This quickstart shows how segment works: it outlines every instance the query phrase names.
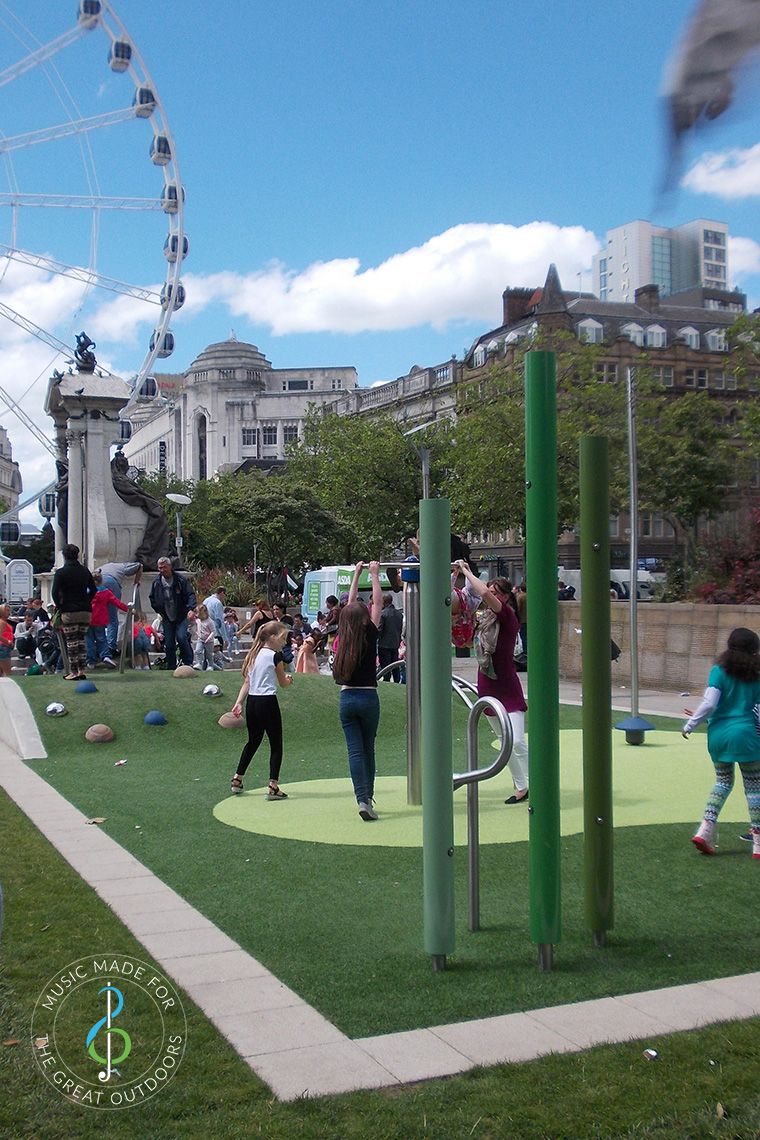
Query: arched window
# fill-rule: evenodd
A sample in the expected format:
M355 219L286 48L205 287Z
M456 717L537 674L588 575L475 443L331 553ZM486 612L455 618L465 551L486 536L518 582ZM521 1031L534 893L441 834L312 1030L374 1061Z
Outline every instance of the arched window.
M205 415L199 414L197 422L197 442L198 464L198 478L202 480L207 479L207 424Z

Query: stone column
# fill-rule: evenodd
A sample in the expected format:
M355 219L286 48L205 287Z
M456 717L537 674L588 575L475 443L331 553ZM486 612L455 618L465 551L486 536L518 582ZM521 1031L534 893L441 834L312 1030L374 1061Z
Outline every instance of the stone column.
M84 552L85 544L84 513L83 448L84 430L79 428L68 428L66 435L69 462L68 483L68 526L67 541L76 545Z

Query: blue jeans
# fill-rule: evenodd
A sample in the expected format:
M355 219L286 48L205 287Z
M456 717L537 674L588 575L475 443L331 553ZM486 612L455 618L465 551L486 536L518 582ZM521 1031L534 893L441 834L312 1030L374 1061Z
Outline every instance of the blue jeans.
M172 622L164 618L162 625L164 637L164 648L167 668L174 669L176 665L176 649L179 647L182 664L193 665L193 655L187 631L187 617L178 622Z
M340 694L339 713L347 745L350 774L358 803L368 803L374 795L375 771L375 739L379 723L380 709L377 689L343 689Z
M109 654L114 657L117 652L118 642L119 620L119 610L115 605L109 604L108 609L107 637ZM121 600L121 584L119 580L109 575L103 575L102 584L111 590L114 595Z
M94 664L105 659L105 657L110 656L110 648L108 644L106 627L89 625L86 632L85 638L87 661Z

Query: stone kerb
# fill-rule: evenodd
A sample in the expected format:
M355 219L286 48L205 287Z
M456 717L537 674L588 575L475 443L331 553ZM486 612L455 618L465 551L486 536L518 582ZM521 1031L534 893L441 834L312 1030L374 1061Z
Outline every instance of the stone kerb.
M760 608L751 606L720 606L686 603L645 603L638 604L639 683L648 687L665 690L699 689L705 685L710 666L725 647L727 636L734 627L744 626L760 631ZM559 608L560 632L560 674L566 680L580 680L582 672L581 643L581 609L580 602L561 602ZM630 683L630 608L627 602L611 603L611 635L622 651L620 658L612 666L613 685Z

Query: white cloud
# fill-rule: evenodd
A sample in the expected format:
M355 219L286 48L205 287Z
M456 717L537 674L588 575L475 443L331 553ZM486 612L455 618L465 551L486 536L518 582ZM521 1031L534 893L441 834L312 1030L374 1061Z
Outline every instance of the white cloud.
M509 285L543 284L550 261L556 262L561 278L573 283L578 272L587 269L599 244L593 233L581 227L562 227L546 222L535 222L519 227L503 224L467 223L453 227L420 245L391 256L378 266L363 268L356 257L314 263L297 272L277 263L248 274L225 272L202 278L188 276L186 314L190 316L206 303L225 302L232 314L269 327L275 336L306 332L355 333L363 331L388 331L427 325L440 329L455 321L491 320L502 290Z
M210 307L226 307L231 317L268 327L273 335L400 330L424 325L440 329L460 321L483 321L484 328L500 319L500 296L506 286L542 285L550 262L554 262L566 287L575 286L578 272L587 270L599 244L593 233L581 227L563 227L547 222L535 222L520 226L478 223L458 224L418 246L393 255L376 266L363 267L358 258L333 259L294 270L276 262L244 274L230 271L184 277L188 301L173 320L181 340L181 326L198 318ZM95 339L98 363L112 371L130 376L139 365L157 315L156 306L130 297L90 291L83 299L82 283L10 262L0 283L0 300L50 331L74 352L73 334L84 328ZM65 357L21 330L16 323L0 319L0 384L17 399L44 434L52 438L52 424L42 410L49 377L53 368L65 369ZM41 487L54 476L53 458L0 402L0 421L9 433L27 493Z
M760 273L760 244L753 239L729 235L729 244L728 248L730 269L732 278L740 279Z
M736 148L720 153L705 153L690 169L684 176L681 183L683 187L697 193L711 194L723 199L732 200L741 199L760 195L760 144L744 149Z

